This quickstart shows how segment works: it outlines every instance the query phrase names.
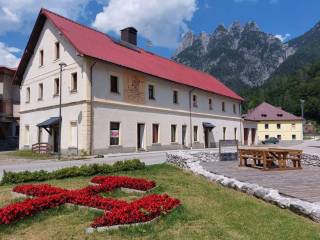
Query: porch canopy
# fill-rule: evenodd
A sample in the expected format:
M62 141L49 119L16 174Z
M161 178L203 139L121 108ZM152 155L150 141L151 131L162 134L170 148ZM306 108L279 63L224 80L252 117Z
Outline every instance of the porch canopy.
M44 128L51 136L51 131L48 129L50 128L54 125L55 125L59 124L60 120L60 118L58 117L52 117L47 120L36 125L40 128Z
M211 129L216 128L214 127L216 126L211 123L207 122L203 122L203 127L206 128Z

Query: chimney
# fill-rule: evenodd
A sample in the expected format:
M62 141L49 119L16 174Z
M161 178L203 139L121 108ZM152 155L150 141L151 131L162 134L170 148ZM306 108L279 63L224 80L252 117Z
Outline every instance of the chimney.
M133 27L128 27L121 30L121 40L125 42L129 43L136 46L137 44L137 30Z

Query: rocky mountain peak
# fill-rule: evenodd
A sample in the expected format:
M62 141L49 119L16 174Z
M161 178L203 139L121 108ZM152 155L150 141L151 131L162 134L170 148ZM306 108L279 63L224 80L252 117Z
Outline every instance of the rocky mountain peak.
M260 29L255 21L249 21L249 22L245 24L244 29L244 31L248 32L253 31L260 31Z
M223 24L219 24L213 33L213 36L216 37L217 37L228 34L228 28L227 30Z
M193 45L194 41L196 40L196 36L191 32L193 31L189 31L184 34L180 45L177 49L174 55L177 55L184 50L189 47Z
M234 33L241 33L243 29L240 22L238 21L234 21L230 27L229 28L229 32Z

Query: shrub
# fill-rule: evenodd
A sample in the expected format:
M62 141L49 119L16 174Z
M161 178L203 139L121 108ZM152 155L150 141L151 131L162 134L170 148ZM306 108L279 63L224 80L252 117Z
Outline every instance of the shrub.
M59 169L51 172L45 171L43 170L31 172L30 171L16 172L10 172L4 171L3 177L1 181L1 185L8 184L14 184L26 182L37 181L44 181L52 179L60 179L72 177L85 176L91 176L99 174L108 174L121 171L125 171L143 169L146 165L138 159L134 159L132 160L120 161L116 162L112 165L106 164L97 164L83 165L79 167L71 167Z

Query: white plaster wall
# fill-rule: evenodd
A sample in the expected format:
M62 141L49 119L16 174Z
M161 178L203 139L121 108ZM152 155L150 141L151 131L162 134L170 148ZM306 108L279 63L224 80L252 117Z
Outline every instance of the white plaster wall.
M182 114L173 112L153 110L140 108L123 106L115 104L101 104L97 104L95 108L94 127L94 149L106 149L109 147L110 131L110 122L120 122L120 145L124 147L136 148L137 144L137 123L144 123L146 128L146 146L152 146L152 123L159 123L160 140L159 143L163 146L171 145L171 124L177 124L177 142L182 145L182 125L187 125L187 133L186 137L187 145L190 145L190 120L188 114ZM204 144L204 134L202 124L204 122L210 122L217 127L213 129L214 139L217 143L223 136L223 127L227 127L226 134L226 139L234 139L234 128L237 128L237 138L240 142L241 137L240 134L240 120L232 119L227 119L196 115L192 115L192 126L197 125L198 127L198 139L200 143Z
M48 116L53 117L57 117L59 109L55 108L56 109L51 109L40 111L25 113L22 116L20 123L20 131L21 135L20 140L20 149L25 148L30 148L34 144L38 142L38 129L37 124L47 120ZM62 132L61 149L67 149L75 146L71 146L71 122L78 122L79 144L79 149L86 149L84 139L79 135L82 134L84 125L85 125L81 116L83 113L83 105L76 105L62 108ZM42 142L48 142L52 145L52 139L47 132L43 128L42 135ZM25 127L26 125L29 125L30 132L29 137L29 145L25 143L26 135Z
M148 75L144 75L146 79L145 92L145 106L165 108L167 109L189 111L189 92L192 87L181 85L165 80L153 77ZM94 100L98 101L102 100L123 101L123 75L124 69L115 65L104 63L98 63L94 68L93 78L94 94ZM211 114L211 115L228 116L236 118L240 118L241 114L239 110L240 102L226 97L196 89L191 93L197 95L198 104L197 108L192 107L192 112ZM114 75L118 76L119 82L119 90L120 94L110 93L110 75ZM155 86L155 100L149 100L148 95L148 85L151 84ZM173 104L173 90L178 90L179 100L179 104ZM213 105L213 110L209 109L208 99L211 98ZM222 101L224 101L226 111L222 113ZM236 104L236 113L233 112L233 104Z
M62 98L63 103L68 103L78 101L83 99L85 86L84 86L86 75L83 71L83 65L82 58L77 55L75 49L59 34L57 30L50 21L46 21L44 27L34 50L34 54L31 58L27 68L24 74L20 92L21 96L21 107L20 111L23 111L45 107L59 104L59 97L54 95L54 78L60 78L59 63L64 62L68 66L64 69L62 77ZM78 78L78 89L77 93L71 93L71 75L73 72L77 72ZM55 42L60 42L60 60L55 60ZM43 83L43 100L38 101L38 89L39 83ZM44 66L39 66L39 53L42 48L44 51ZM30 86L30 102L26 104L26 88Z

